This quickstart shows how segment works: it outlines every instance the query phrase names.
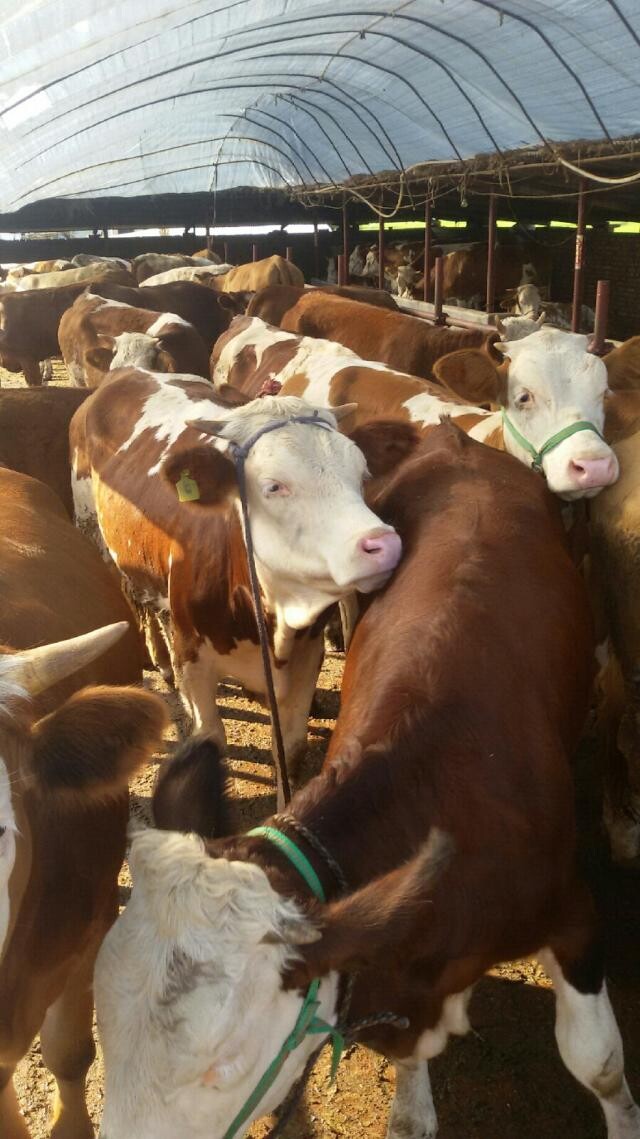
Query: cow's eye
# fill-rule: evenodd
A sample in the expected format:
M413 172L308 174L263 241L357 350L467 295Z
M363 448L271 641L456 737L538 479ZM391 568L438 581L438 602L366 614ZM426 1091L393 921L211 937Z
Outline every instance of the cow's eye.
M515 404L517 408L523 407L529 405L533 402L533 396L528 391L524 391L518 395L515 400Z
M264 496L268 498L273 497L281 497L288 496L290 492L286 485L276 480L265 480L262 485L262 492Z

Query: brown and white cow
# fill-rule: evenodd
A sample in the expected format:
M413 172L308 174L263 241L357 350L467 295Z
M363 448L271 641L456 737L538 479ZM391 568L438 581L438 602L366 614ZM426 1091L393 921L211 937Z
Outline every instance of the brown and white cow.
M241 446L260 433L246 460L247 493L257 569L269 624L275 682L287 760L292 765L305 744L308 713L322 659L322 625L326 609L354 592L378 589L397 565L401 552L398 536L366 507L361 492L367 463L359 449L335 429L340 409L318 411L300 399L266 398L232 409L221 404L209 382L188 376L171 377L125 369L103 384L79 410L70 429L77 522L87 528L97 523L101 537L141 607L154 612L167 630L174 674L196 732L224 746L224 729L216 705L216 688L223 676L232 676L259 697L266 692L249 582L245 540L240 515L232 445ZM194 501L178 501L181 492ZM299 419L316 415L313 424Z
M297 304L284 315L280 325L285 331L336 341L356 352L361 358L377 360L396 370L427 379L431 377L435 361L442 356L462 348L484 348L495 361L500 358L494 347L500 338L496 330L487 326L476 329L460 329L435 327L418 318L398 312L388 312L376 307L363 305L314 290L303 296Z
M173 283L179 281L188 281L221 289L223 284L216 279L222 278L235 267L227 263L223 264L206 263L208 264L176 267L146 278L140 282L140 287L144 288Z
M496 245L494 258L495 272L495 291L497 296L528 282L546 283L550 273L551 261L549 251L538 245L527 244L522 246ZM479 243L452 250L443 256L443 295L445 300L450 297L468 298L478 295L484 299L486 291L487 269L487 243ZM435 265L431 269L431 289L435 288Z
M85 1103L85 1077L94 1055L92 1035L92 971L97 948L118 911L118 874L124 857L128 808L127 780L159 743L166 715L159 699L126 686L141 681L141 647L120 589L98 554L67 518L61 503L49 488L23 475L0 468L2 523L0 530L0 791L0 1134L7 1139L28 1139L29 1129L18 1108L11 1073L39 1033L43 1061L56 1078L57 1090L51 1133L52 1139L91 1139L93 1131Z
M625 341L617 347L613 349L603 358L607 371L610 388L615 391L619 391L631 389L640 389L640 336L636 336Z
M0 391L0 465L40 480L58 495L70 518L73 514L68 436L70 419L88 394L86 390L58 387L31 388L5 388Z
M179 281L172 284L139 289L110 283L91 284L91 292L96 295L111 299L134 307L152 309L156 312L169 312L176 313L195 327L210 352L214 342L228 326L233 316L244 313L250 294L231 294L217 293L190 282Z
M131 263L133 272L138 284L150 277L178 267L193 266L200 264L206 266L210 262L209 258L204 258L183 254L168 254L146 253L134 257Z
M253 1120L276 1109L341 1011L341 975L354 977L347 1022L373 1018L362 1039L396 1064L397 1080L387 1139L435 1139L437 1126L427 1062L468 1029L467 1007L472 987L494 964L536 953L555 983L557 1043L567 1068L602 1104L610 1139L638 1139L640 1115L625 1082L622 1043L606 990L594 905L577 869L571 759L587 712L591 677L591 623L584 588L566 548L559 511L544 486L510 457L477 445L451 425L439 426L417 449L411 426L385 423L378 459L370 446L380 426L365 427L358 436L378 474L384 474L391 431L410 457L376 498L376 506L406 539L407 555L385 589L369 602L347 657L341 709L323 772L294 797L286 815L267 820L302 851L320 880L321 896L283 854L282 845L258 834L205 842L183 831L199 761L183 755L164 772L155 800L161 799L168 832L148 830L132 843L132 900L105 939L96 966L96 1002L107 1077L101 1139L206 1139L242 1135ZM319 979L316 1031L287 1052L271 1086L251 1101L255 1089L296 1025L307 985ZM348 884L343 894L329 857L337 862Z
M148 309L135 307L95 295L88 291L64 313L59 325L58 336L61 352L71 378L77 386L97 387L109 372L120 367L135 367L162 372L208 375L208 356L206 347L195 328L180 316L170 312L158 313Z
M87 285L94 280L108 280L127 285L135 283L131 273L120 267L113 267L108 264L91 264L84 267L68 269L60 272L41 273L24 277L16 283L16 291L24 291L46 289L77 284L82 282Z
M256 292L270 285L280 284L300 287L304 286L304 275L297 266L278 255L274 255L257 261L237 266L220 278L213 276L206 283L211 287L226 292Z
M9 371L23 372L28 386L39 386L42 382L40 364L59 354L58 329L62 315L86 289L86 283L80 282L39 291L0 293L0 364Z
M568 436L539 458L550 489L567 500L592 496L616 479L619 465L610 447L601 437L607 381L604 363L588 353L586 337L544 328L525 339L499 345L508 359L498 369L486 352L465 348L439 358L432 367L438 386L357 357L337 342L297 336L269 327L256 317L237 317L216 344L211 361L211 376L216 387L223 390L226 383L254 397L266 383L280 382L282 394L299 395L317 407L352 402L358 406L342 426L349 434L356 425L381 417L404 418L425 431L438 423L443 413L451 416L473 437L514 455L526 465L532 465L532 453L522 442L523 435L533 450L538 452L555 434L581 421L592 426ZM499 412L485 412L479 405L485 401L501 406Z

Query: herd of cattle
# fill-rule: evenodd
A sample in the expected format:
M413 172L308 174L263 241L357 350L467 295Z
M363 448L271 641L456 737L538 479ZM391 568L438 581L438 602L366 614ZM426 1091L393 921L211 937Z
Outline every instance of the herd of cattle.
M607 995L597 913L577 868L572 759L593 706L599 729L605 821L616 861L640 857L640 337L597 359L585 338L523 317L503 330L440 328L400 311L389 294L355 288L306 289L299 269L278 257L235 268L197 259L145 255L129 263L45 264L7 274L0 293L0 364L25 375L27 386L0 392L0 1136L29 1139L12 1084L13 1070L39 1031L44 1062L57 1080L52 1139L88 1139L93 1133L83 1092L92 1046L92 976L105 1065L104 1139L230 1139L283 1101L321 1040L340 1017L372 1022L362 1039L394 1060L398 1077L388 1139L432 1139L437 1129L427 1062L468 1027L467 1006L473 984L496 963L536 953L555 984L557 1045L568 1068L601 1102L610 1139L640 1139L640 1115L625 1081L621 1039ZM295 783L324 649L323 629L339 603L349 629L340 711L324 766L262 834L224 836L224 729L215 698L220 680L231 676L262 701L266 694L235 464L243 456L251 532L266 617L286 763ZM117 878L125 854L129 780L157 748L167 722L163 703L139 687L148 658L182 696L192 730L162 767L154 794L155 827L138 832L131 845L132 898L118 918ZM42 366L61 354L74 388L45 386Z

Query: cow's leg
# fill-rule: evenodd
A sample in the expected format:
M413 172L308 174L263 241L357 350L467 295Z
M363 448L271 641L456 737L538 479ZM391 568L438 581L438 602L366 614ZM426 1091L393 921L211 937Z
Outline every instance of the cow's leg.
M395 1062L396 1074L396 1091L391 1110L386 1139L434 1139L438 1130L437 1118L433 1102L427 1060L404 1060Z
M219 658L208 641L203 640L185 660L184 647L178 646L174 637L174 670L183 702L192 718L193 732L214 740L224 753L226 749L226 738L223 723L217 707L216 697L218 685L221 678Z
M40 369L40 361L30 358L21 358L22 369L26 382L28 386L42 386L42 377Z
M30 1139L30 1133L23 1117L20 1113L18 1102L13 1082L13 1067L0 1067L0 1136L10 1139Z
M40 367L41 379L42 383L50 383L53 377L53 364L50 358L41 362Z
M291 781L295 783L298 769L306 751L308 722L312 700L315 692L324 654L324 646L323 635L305 637L296 647L296 650L288 665L290 672L290 682L286 693L278 699L278 709L288 773ZM275 740L272 738L272 750L275 757Z
M48 1009L40 1034L43 1061L56 1079L56 1091L50 1135L52 1139L93 1139L94 1131L86 1105L85 1083L88 1070L95 1057L95 1048L92 1032L93 997L92 978L95 953L87 953L80 967L68 979L62 994Z
M608 1139L640 1139L640 1111L632 1098L625 1079L622 1041L607 992L602 965L602 955L594 941L585 941L578 952L575 947L576 934L575 927L567 938L561 938L539 954L539 958L554 984L556 1000L556 1037L561 1057L575 1078L598 1097L605 1115Z

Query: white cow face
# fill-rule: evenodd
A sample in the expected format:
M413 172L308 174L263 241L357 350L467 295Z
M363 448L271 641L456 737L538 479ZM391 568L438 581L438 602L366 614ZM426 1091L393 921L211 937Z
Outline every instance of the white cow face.
M100 1139L221 1139L292 1030L301 1007L300 993L282 989L282 972L294 954L290 941L307 942L317 936L294 904L278 895L259 866L207 857L199 838L147 829L134 840L131 855L133 890L130 902L105 939L96 962L95 990L99 1029L105 1060L105 1106ZM275 1082L256 1109L251 1120L273 1110L283 1099L321 1038L309 1037L286 1061ZM333 1022L337 983L335 975L322 982L320 1016Z
M329 605L355 590L367 593L384 585L401 557L401 542L393 528L385 524L363 503L362 491L367 462L357 446L335 430L335 409L316 413L325 426L291 423L261 436L250 451L246 464L247 487L252 534L261 582L269 600L291 628L304 628ZM242 444L270 422L315 413L309 404L293 397L266 397L235 409L225 420L210 424L201 421L192 424L206 433L214 433L222 439Z
M545 327L522 339L505 343L500 347L510 359L506 403L507 414L522 435L537 449L563 428L579 421L588 421L601 432L604 425L604 400L607 389L607 372L603 361L587 352L587 340L585 336ZM612 450L594 431L584 430L571 435L544 456L542 465L550 490L567 500L594 496L604 487L616 481L619 471L618 462ZM531 463L531 457L505 427L505 443L508 450L525 463Z

